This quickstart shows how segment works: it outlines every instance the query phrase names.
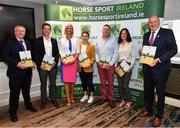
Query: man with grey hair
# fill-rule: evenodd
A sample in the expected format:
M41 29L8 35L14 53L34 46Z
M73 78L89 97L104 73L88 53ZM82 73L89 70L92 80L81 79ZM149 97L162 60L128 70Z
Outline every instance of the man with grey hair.
M24 38L26 31L25 27L22 25L17 25L14 30L15 38L9 41L3 50L3 59L5 63L6 63L8 67L7 71L7 75L9 78L10 97L9 98L9 112L11 121L16 122L18 119L16 114L17 114L19 99L20 90L22 90L22 94L24 99L24 102L26 109L32 112L36 112L38 110L37 109L33 107L30 98L30 89L32 74L32 68L34 68L34 66L30 67L27 68L21 60L20 57L19 52L29 50L31 50L31 46L30 42L24 39Z
M165 29L160 27L160 20L158 16L151 16L149 19L148 24L150 31L144 34L143 39L143 45L152 46L156 47L157 48L153 62L149 65L145 64L143 64L144 86L144 99L145 109L147 109L138 116L143 117L152 116L153 114L154 93L155 88L156 89L157 99L157 111L153 120L152 121L152 126L155 127L159 127L161 124L161 120L163 117L164 108L165 100L165 93L166 83L168 79L169 75L171 71L171 63L170 59L177 53L177 46L175 38L172 30L170 29Z

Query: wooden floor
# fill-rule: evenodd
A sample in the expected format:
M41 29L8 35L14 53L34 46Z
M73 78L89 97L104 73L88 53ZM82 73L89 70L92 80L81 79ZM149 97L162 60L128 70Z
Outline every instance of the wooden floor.
M116 107L112 109L109 107L108 102L106 102L100 106L99 101L96 97L96 101L92 104L82 103L79 102L79 99L76 99L76 104L75 102L72 106L68 107L63 100L59 101L61 107L57 108L56 108L49 102L46 107L42 110L38 110L38 112L34 113L31 112L26 110L22 104L20 105L18 113L18 122L14 123L9 120L8 110L7 106L0 109L0 127L121 127L125 126L130 127L146 127L151 126L150 120L151 122L152 117L146 118L141 118L137 116L142 110L139 106L135 105L128 109L124 108L125 107L120 108ZM177 108L173 107L169 107L165 113L167 118L170 115L166 115L171 113ZM40 102L40 101L36 99L37 100L33 101L33 105L37 108L39 108ZM168 120L164 120L163 122L166 121L166 125ZM175 115L180 117L180 112L179 115Z

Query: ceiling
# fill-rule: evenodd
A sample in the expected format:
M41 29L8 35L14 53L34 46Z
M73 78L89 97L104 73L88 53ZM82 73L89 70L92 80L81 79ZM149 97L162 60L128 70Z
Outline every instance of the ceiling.
M77 4L86 5L90 5L88 6L95 5L110 5L114 4L127 3L132 2L143 1L145 0L22 0L24 1L33 3L46 4L74 4L79 5Z

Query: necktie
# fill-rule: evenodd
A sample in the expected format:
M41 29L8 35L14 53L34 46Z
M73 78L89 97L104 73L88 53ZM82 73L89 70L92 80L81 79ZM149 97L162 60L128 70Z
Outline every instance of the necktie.
M23 46L23 41L21 40L20 39L19 43L21 47L22 51L25 51L24 44Z
M69 49L71 53L72 51L72 43L70 39L69 41Z
M156 32L152 32L151 37L149 40L149 45L151 45L152 46L154 42L154 33Z

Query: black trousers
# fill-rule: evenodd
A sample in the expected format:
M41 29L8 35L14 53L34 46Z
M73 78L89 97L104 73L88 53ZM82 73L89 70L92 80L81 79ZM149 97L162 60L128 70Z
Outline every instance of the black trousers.
M89 92L94 92L93 79L93 72L89 72L87 73L82 70L83 71L79 72L82 85L83 89L83 91L87 91L87 88L89 88Z
M144 72L144 101L146 109L149 113L153 113L153 109L154 95L154 91L156 88L157 100L157 112L155 116L159 117L160 118L164 117L163 116L165 101L165 93L166 83L168 79L169 75L169 73L164 74L156 73L155 73L151 70L146 70L148 71Z
M38 70L40 80L41 84L40 88L41 90L41 102L46 102L47 98L47 82L49 76L50 88L50 94L49 94L52 101L55 101L56 97L56 76L57 72L56 69L53 69L49 71L42 70Z
M31 78L33 77L29 76L26 76L22 77L9 77L9 86L10 90L9 105L9 113L12 114L16 114L18 107L19 102L19 98L20 90L22 90L22 93L24 100L25 107L28 108L32 106L32 104L30 100L30 90Z

